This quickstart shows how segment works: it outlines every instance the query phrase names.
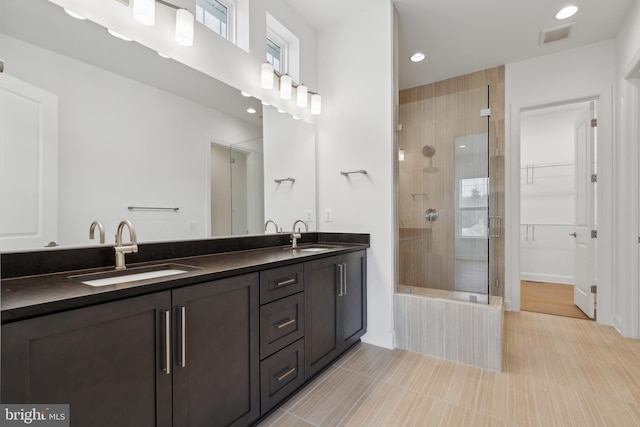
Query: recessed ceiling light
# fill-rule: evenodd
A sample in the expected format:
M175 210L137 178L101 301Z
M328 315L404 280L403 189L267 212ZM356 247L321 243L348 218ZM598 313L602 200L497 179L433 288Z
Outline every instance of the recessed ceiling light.
M250 97L252 96L248 93L244 91L241 91L241 95L245 97Z
M262 105L267 106L271 105L270 104L264 101L261 101Z
M572 5L565 7L558 12L554 17L558 20L562 20L571 17L577 13L579 7Z
M248 108L246 111L250 114L255 114L257 111L253 108Z
M277 109L278 113L282 113L280 114L287 112L284 110L279 108Z
M82 20L86 20L87 19L83 16L79 14L68 9L64 8L64 11L70 16L76 19Z
M170 56L167 55L159 51L157 51L157 54L163 58L170 59Z
M412 62L420 62L424 60L425 59L425 55L424 54L420 52L416 52L410 58Z
M292 116L293 118L293 120L298 120L300 119L296 116Z
M108 33L115 37L125 41L131 41L133 40L111 29L107 29Z

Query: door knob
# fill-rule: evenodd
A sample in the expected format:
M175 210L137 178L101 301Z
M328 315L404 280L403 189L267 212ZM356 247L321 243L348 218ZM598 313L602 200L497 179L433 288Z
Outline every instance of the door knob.
M574 233L570 233L569 235L575 238L576 236L577 238L577 236L576 232L572 232Z

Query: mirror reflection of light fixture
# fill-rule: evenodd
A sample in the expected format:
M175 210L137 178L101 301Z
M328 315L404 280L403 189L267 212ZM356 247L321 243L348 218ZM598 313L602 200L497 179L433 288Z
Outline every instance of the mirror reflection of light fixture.
M274 70L273 65L267 62L267 63L262 64L261 73L261 87L264 89L272 89L274 84Z
M280 97L283 99L289 99L291 98L292 90L292 78L288 75L283 75L280 79Z
M176 31L175 38L177 43L188 47L193 45L194 27L194 16L186 9L178 9L176 12Z
M133 14L136 21L143 25L149 26L153 26L155 23L155 0L134 0L133 7Z
M297 106L303 108L307 106L308 101L307 96L308 98L308 89L307 87L303 85L299 85L297 89Z
M311 105L310 110L311 108L311 114L315 115L319 115L321 112L321 97L320 95L316 93L311 96Z

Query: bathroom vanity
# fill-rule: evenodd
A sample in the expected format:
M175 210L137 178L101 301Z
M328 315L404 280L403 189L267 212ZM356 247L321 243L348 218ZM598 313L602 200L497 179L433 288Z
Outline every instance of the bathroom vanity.
M277 235L165 244L141 245L124 274L143 278L95 287L82 282L98 273L109 276L113 267L71 268L57 271L44 252L2 255L2 271L10 276L2 279L2 403L70 403L71 426L196 426L251 425L278 405L359 340L366 331L366 252L369 236L325 233L305 233L297 250L285 245L287 236ZM129 275L168 266L185 272L154 278ZM73 264L73 255L84 250L50 251L49 256ZM109 258L106 246L83 261L99 265ZM35 275L19 274L27 271L30 258ZM212 252L208 245L217 245L219 250Z

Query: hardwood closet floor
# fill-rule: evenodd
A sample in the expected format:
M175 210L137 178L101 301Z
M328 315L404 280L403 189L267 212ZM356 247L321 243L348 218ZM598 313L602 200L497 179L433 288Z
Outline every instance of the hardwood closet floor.
M553 283L537 282L521 280L521 310L582 319L589 319L574 303L574 286L570 285Z
M397 349L390 350L366 344L357 346L259 425L263 426L441 426L452 427L483 426L640 427L640 341L623 338L612 328L576 319L529 312L505 312L505 372L498 373Z

